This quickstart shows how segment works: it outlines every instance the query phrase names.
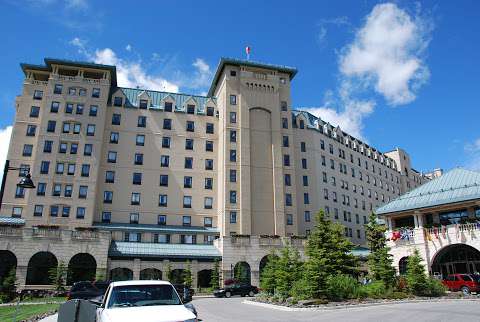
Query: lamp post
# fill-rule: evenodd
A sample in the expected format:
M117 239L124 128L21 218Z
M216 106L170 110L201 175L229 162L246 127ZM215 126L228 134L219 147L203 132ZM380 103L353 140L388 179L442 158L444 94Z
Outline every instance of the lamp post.
M1 209L6 182L7 176L7 174L9 170L21 170L21 168L14 167L10 167L9 162L9 160L6 160L5 163L3 175L1 184L0 193L0 211ZM29 174L28 172L25 176L20 179L19 183L17 183L17 186L26 189L32 189L36 188L31 178L30 172Z

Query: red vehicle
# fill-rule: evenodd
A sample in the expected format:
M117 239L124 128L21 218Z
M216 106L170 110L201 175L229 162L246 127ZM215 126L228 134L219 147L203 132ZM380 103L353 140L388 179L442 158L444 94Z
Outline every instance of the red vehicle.
M470 292L480 292L480 284L476 278L469 274L451 274L446 277L442 282L450 291L462 291L465 295L470 294Z

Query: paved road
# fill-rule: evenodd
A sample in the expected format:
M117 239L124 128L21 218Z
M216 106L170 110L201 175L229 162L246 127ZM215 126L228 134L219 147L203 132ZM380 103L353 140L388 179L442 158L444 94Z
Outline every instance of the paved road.
M225 321L234 322L238 321L265 322L289 322L322 321L329 322L333 321L364 322L379 322L383 321L394 322L453 322L480 321L480 303L471 301L420 303L399 304L358 308L354 308L325 311L303 311L291 312L251 305L242 303L245 298L218 299L214 298L203 298L192 301L199 313L199 318L206 322L216 322Z
M304 311L290 312L242 303L245 298L237 297L228 299L206 298L194 299L193 303L199 313L199 318L205 322L288 322L303 322L307 321L330 322L334 321L347 322L381 322L385 321L392 322L465 322L480 321L480 302L466 301L447 301L428 303L424 302L418 303L399 304L323 311ZM40 321L43 322L56 322L56 315Z

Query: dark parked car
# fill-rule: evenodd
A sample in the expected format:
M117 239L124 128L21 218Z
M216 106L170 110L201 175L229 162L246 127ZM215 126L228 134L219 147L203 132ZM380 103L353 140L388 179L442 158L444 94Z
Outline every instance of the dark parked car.
M87 300L102 297L105 293L110 283L109 281L92 281L94 282L86 281L80 281L82 282L77 282L73 284L70 290L67 294L68 300L73 299L83 299Z
M228 298L235 295L246 296L248 296L247 295L252 297L259 292L259 289L255 286L249 285L251 284L240 283L236 283L226 286L225 287L225 288L214 291L214 296L217 297L224 297Z
M462 291L465 295L470 294L470 292L480 292L480 284L477 278L469 274L451 274L446 277L442 282L450 291Z

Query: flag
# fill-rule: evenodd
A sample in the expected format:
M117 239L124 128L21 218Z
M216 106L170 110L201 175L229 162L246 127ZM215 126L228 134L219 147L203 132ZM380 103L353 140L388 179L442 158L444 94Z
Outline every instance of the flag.
M251 47L250 46L246 46L245 51L246 51L247 59L248 61L250 58Z

